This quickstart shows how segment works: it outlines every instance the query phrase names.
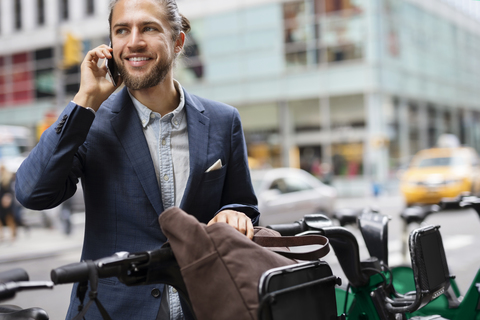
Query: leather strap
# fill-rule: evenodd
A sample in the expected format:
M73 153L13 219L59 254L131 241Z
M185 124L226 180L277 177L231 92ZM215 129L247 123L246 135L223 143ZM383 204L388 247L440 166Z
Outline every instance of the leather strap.
M86 261L89 271L90 289L89 296L89 300L85 306L86 307L79 308L79 313L75 316L73 320L77 320L86 319L84 317L90 306L94 303L96 304L103 319L106 320L112 320L108 313L100 302L97 297L98 279L98 275L96 267L94 262L90 260ZM81 292L79 297L79 292L77 289L77 295L81 301L81 305L83 305L83 300L86 292Z
M274 236L254 236L253 241L257 244L264 247L289 247L313 245L320 245L321 247L314 250L302 252L297 252L274 250L276 253L288 258L298 260L317 260L327 255L330 250L329 241L326 237L319 235L307 235L305 236L282 236L278 237Z

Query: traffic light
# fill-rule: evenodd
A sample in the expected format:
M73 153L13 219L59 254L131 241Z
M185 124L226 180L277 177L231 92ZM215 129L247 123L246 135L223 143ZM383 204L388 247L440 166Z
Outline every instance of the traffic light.
M65 42L63 48L63 68L69 68L78 65L82 62L83 56L83 46L81 40L70 33L67 33Z

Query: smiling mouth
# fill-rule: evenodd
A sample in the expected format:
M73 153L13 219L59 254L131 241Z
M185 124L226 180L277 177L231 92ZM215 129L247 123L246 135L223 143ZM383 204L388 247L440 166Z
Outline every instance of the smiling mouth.
M150 60L150 58L144 57L130 57L132 58L127 58L128 61L137 62Z

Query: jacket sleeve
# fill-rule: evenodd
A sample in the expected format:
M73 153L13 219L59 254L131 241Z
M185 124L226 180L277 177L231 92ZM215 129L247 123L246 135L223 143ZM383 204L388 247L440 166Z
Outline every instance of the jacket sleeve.
M230 209L243 212L252 219L254 225L258 224L260 214L257 205L257 199L254 192L251 180L245 139L238 111L234 109L231 133L231 150L230 161L227 172L222 197L222 207L217 212Z
M85 141L95 116L91 111L70 102L54 124L43 133L39 142L18 169L16 177L16 197L23 206L35 210L41 210L56 207L75 193L77 183L82 175L84 158L86 151Z

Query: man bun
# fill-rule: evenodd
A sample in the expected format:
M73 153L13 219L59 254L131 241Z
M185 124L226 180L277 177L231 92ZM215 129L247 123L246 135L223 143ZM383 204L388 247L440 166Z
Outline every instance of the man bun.
M180 13L181 18L182 20L181 25L182 23L182 30L186 35L191 29L190 21L184 16L184 15Z

